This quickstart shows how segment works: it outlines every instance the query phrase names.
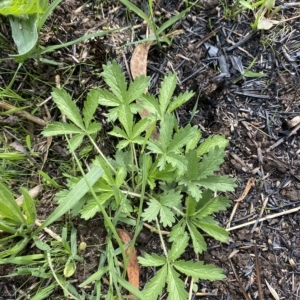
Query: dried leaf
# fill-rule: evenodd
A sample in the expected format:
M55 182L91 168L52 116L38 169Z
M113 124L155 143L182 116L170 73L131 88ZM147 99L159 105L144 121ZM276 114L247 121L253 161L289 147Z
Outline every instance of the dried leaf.
M300 123L300 116L297 116L295 117L289 121L286 123L288 123L288 127L291 128L292 128L296 126Z
M268 30L274 26L272 25L278 24L279 22L279 21L267 19L263 17L259 20L257 27L259 29Z
M131 246L125 250L125 253L127 257L127 259L129 259L127 267L127 274L129 283L130 283L138 289L139 289L139 266L136 253L136 249ZM132 241L130 237L124 230L118 229L117 228L117 232L123 244L126 244ZM136 299L134 298L128 298L129 300L132 299Z
M265 280L268 288L270 292L274 298L276 300L280 300L280 298L276 291L271 286L267 281L268 280Z

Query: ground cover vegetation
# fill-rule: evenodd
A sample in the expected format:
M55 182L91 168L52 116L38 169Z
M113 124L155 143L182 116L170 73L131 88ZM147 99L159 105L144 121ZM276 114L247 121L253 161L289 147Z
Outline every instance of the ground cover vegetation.
M297 73L299 43L291 38L297 31L285 25L298 19L297 13L285 18L279 17L292 6L268 0L256 1L183 1L179 4L172 1L100 1L66 3L60 1L5 1L0 4L1 24L4 30L1 35L2 69L1 103L0 230L0 289L4 297L19 299L58 299L62 297L74 299L183 299L202 298L263 299L299 296L299 281L295 280L298 266L296 249L298 229L294 232L280 226L287 222L294 228L298 218L279 221L278 229L271 224L258 230L259 222L295 213L299 210L298 184L290 185L299 179L298 150L299 104L292 99L277 105L261 103L254 108L251 99L271 99L266 93L274 83L273 69L260 67L263 55L241 48L246 43L250 43L261 32L268 31L258 42L280 58L274 48L280 36L285 41L288 31L290 43L280 48L282 54L291 64L291 69L285 65L279 79ZM249 33L221 51L219 31L236 30L242 17L247 19L244 29ZM288 155L282 147L281 155L292 160L290 177L284 181L273 175L287 170L273 150L283 143L294 145ZM271 259L281 259L287 282L276 281L275 268L268 266L266 272L260 268L259 260L265 259L264 252ZM125 54L135 44L146 45L138 58L141 72L136 76L131 63L131 75ZM286 139L277 138L279 121L288 111L290 119L286 122ZM251 189L256 191L259 214L255 217ZM241 230L230 238L229 232L252 224L252 231ZM230 227L235 215L238 220L250 220L245 224ZM209 104L217 117L212 122L209 113ZM279 88L275 97L278 101L283 98ZM262 215L273 210L283 210L276 214ZM267 239L268 246L264 243L269 231L274 240ZM247 109L239 101L246 96ZM267 121L266 126L261 126L262 114ZM225 126L210 130L221 121ZM190 64L196 60L200 62L196 69ZM241 123L247 131L235 129ZM79 29L82 24L90 23L84 30ZM71 22L64 22L64 11ZM290 236L292 245L286 240L283 235ZM280 201L274 199L274 194L282 196ZM242 284L241 274L249 280ZM152 76L146 76L147 64ZM246 59L236 50L247 53ZM234 256L239 257L235 265L232 261ZM154 65L147 63L148 54ZM282 232L279 245L277 233ZM235 190L245 190L236 196ZM225 52L234 51L229 58ZM280 254L275 250L288 249ZM150 47L157 55L151 56ZM184 31L191 36L182 37Z

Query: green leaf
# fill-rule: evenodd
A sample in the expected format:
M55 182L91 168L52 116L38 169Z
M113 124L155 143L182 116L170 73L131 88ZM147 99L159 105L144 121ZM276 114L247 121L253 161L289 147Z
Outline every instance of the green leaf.
M222 242L226 242L228 240L229 234L226 230L218 226L214 225L199 221L193 220L193 223L198 227L217 240Z
M66 264L64 268L63 273L66 278L70 277L74 274L76 269L76 265L74 261L73 260L69 260Z
M141 265L145 267L156 267L164 265L166 262L166 261L165 257L157 255L158 254L152 253L151 255L146 253L145 252L144 257L138 257L138 260Z
M19 224L25 223L25 219L18 205L11 192L4 184L0 183L0 216L3 218L7 218L15 222L16 223L21 223Z
M129 138L133 137L132 136L133 122L133 116L131 112L130 108L128 104L124 103L125 104L121 104L118 109L118 117L124 128Z
M169 146L169 145L172 140L173 130L175 122L175 120L174 116L169 113L166 113L163 120L161 121L160 126L160 136L159 140L164 150L166 151Z
M103 70L104 70L101 74L104 80L111 90L116 96L118 99L120 103L128 103L126 98L127 92L126 94L127 84L125 80L125 76L121 69L120 65L114 60L114 61L107 63L107 65L103 65Z
M169 237L169 241L172 242L176 240L181 238L182 235L184 235L186 224L186 220L182 218L181 220L180 220L173 226L171 231L168 236Z
M38 31L37 26L38 20L38 16L34 14L28 16L28 18L14 17L10 15L9 19L12 31L12 36L16 45L18 49L18 55L11 55L17 62L21 63L29 57L33 53L37 50L36 46L38 42Z
M196 227L193 223L193 220L189 220L187 223L188 228L189 230L193 245L193 248L195 252L201 254L202 252L207 250L207 245L203 237L200 233Z
M124 130L117 126L115 126L113 130L110 132L109 133L110 135L115 136L120 138L124 138L124 139L128 140L129 138L127 134Z
M209 175L213 175L214 172L219 170L220 165L224 162L224 158L225 154L224 148L219 148L217 145L216 147L210 150L207 155L204 155L202 160L199 165L199 169L198 171L199 175L198 179L205 178Z
M119 188L123 185L127 175L126 167L124 166L122 166L117 169L117 170L115 182L116 182L116 186Z
M179 154L172 153L168 153L165 158L167 162L171 164L172 166L177 168L179 174L183 174L187 169L187 161L185 157Z
M146 88L148 88L148 87L150 83L149 77L147 77L144 75L137 77L132 82L131 81L127 92L128 94L128 103L129 103L140 98L143 94Z
M220 211L225 211L230 205L230 200L226 197L219 196L212 199L211 199L205 203L205 205L200 208L194 215L195 217L199 218L199 219L207 216ZM202 202L202 201L203 200L199 201Z
M84 176L87 178L82 178L72 189L65 198L61 200L60 204L50 215L44 222L36 231L39 232L45 227L53 223L54 222L69 210L76 205L77 202L81 200L81 199L89 190L86 180L89 182L90 186L93 186L96 181L100 178L103 173L103 169L98 166L93 166L89 172Z
M212 280L210 281L226 279L226 277L223 273L222 269L214 267L213 265L208 265L210 264L204 265L202 261L197 262L191 261L177 261L173 263L173 265L177 270L184 274L188 276L190 276L204 280Z
M42 14L47 9L48 1L49 0L2 0L0 4L0 14L4 15L8 15L19 16L27 14Z
M170 73L165 77L164 78L159 91L159 97L160 111L162 116L164 115L170 102L173 95L174 91L175 90L177 81L176 74L172 73Z
M98 103L103 106L114 107L116 107L120 105L121 101L113 94L108 91L109 90L98 89Z
M188 101L194 96L194 92L190 91L188 91L184 93L180 93L177 97L174 97L174 99L170 104L167 111L171 113L172 112L176 109L181 106Z
M151 278L145 286L143 291L142 291L146 299L151 300L157 300L159 295L161 295L166 282L167 274L167 264L166 264L157 272L156 272L155 276Z
M143 94L139 99L141 106L146 110L155 115L160 116L160 120L161 118L160 107L157 99L152 95L148 93L147 94Z
M82 130L80 129L76 126L72 124L65 123L59 122L55 122L51 124L48 124L46 128L42 131L42 134L45 136L52 136L68 134L73 134L82 133Z
M245 71L241 74L246 77L252 78L256 78L267 77L267 75L263 73L259 73L250 71L245 70L247 71ZM271 27L274 25L273 23ZM257 28L260 29L262 28Z
M179 278L179 274L171 267L169 267L168 270L168 287L167 289L169 293L168 298L168 299L173 300L184 300L188 299L188 293L186 292L184 282Z
M226 175L222 176L216 175L212 176L209 176L200 180L199 179L199 184L206 188L207 188L213 191L220 191L224 192L229 191L234 191L235 186L236 188L235 180L234 178L230 178Z
M33 225L36 219L37 215L36 209L34 201L25 188L22 188L20 189L23 196L23 201L22 206L26 216L26 223L29 225Z
M198 130L195 130L194 135L192 139L186 143L186 153L190 151L190 150L194 150L195 148L198 144L202 135L200 130L196 129Z
M54 101L62 113L66 115L73 123L81 129L83 130L84 128L83 122L78 108L75 103L71 98L69 94L64 90L56 88L54 88L52 94L51 92Z
M133 139L139 136L142 132L146 130L149 125L151 121L149 119L145 118L144 118L139 121L139 122L134 125L132 133L132 137Z
M68 142L68 149L72 149L74 151L82 144L84 136L86 135L82 133L83 134L78 134L73 136Z
M98 133L101 129L101 125L96 121L91 123L90 123L86 129L86 133L90 135Z
M85 127L88 128L90 123L93 118L95 113L98 106L98 101L100 94L100 93L99 89L93 89L95 90L91 90L88 94L85 103L84 101L83 116L84 116L83 120L85 124Z
M218 135L214 135L216 136L211 136L206 139L203 143L201 143L197 150L197 155L201 156L202 155L208 153L209 151L217 146L220 148L224 148L228 145L228 141L224 136Z
M184 252L187 246L188 246L188 242L189 238L186 232L184 232L182 236L179 238L173 241L171 249L168 252L168 260L171 261L177 260Z

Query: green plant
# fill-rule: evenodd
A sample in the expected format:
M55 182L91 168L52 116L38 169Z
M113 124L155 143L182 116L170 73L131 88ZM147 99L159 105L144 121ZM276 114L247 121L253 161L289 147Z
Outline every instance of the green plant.
M120 0L126 7L135 13L147 23L150 27L153 35L143 41L151 41L156 40L157 43L160 49L161 45L161 41L167 43L170 47L171 43L171 42L168 38L165 33L166 29L170 27L176 22L183 18L185 14L189 11L191 7L189 7L177 15L174 16L167 21L163 23L160 27L157 26L155 22L155 18L153 8L153 0L148 0L148 9L150 16L149 16L145 13L138 7L131 2L127 0Z
M180 273L197 279L217 280L225 278L221 269L198 262L180 260L181 256L187 248L191 239L195 253L201 253L206 250L206 243L202 235L202 231L224 243L228 237L227 231L219 227L212 214L226 209L230 204L229 198L222 196L218 196L216 192L233 191L235 186L234 178L215 174L224 158L227 141L223 136L215 135L201 142L201 131L195 126L180 127L172 112L192 97L194 93L186 92L173 97L176 84L176 74L170 74L164 78L157 98L152 95L143 93L149 84L149 78L144 76L138 77L127 86L124 75L115 61L103 67L102 77L111 90L97 89L90 91L84 104L82 115L75 103L64 90L54 89L52 95L53 99L63 114L67 116L71 123L56 122L48 125L43 132L44 136L65 135L72 153L78 149L84 139L88 138L99 154L94 160L93 165L104 171L102 175L82 198L77 195L77 201L68 206L74 216L80 213L82 218L89 219L101 212L107 227L107 243L98 271L79 286L83 287L97 278L98 280L107 273L110 279L109 298L115 293L121 298L119 284L143 299L156 299L162 292L166 284L170 299L186 299L187 295ZM124 254L124 247L120 242L114 228L119 224L125 223L135 229L132 241L133 246L142 226L142 222L151 222L153 227L159 232L164 255L148 254L138 259L143 266L162 267L146 286L142 293L135 289L122 279L125 275L116 263L116 254L123 253L124 270L128 262ZM96 142L96 136L101 128L96 121L92 121L99 104L108 108L107 119L115 125L109 134L118 139L116 153L110 157L103 155ZM70 182L70 192L62 191L57 196L61 207L65 201L66 193L72 193L73 186L79 179L74 177ZM160 233L162 228L171 229L169 236L171 246L168 251L166 242ZM146 118L138 120L137 114L142 108L151 112ZM155 127L159 127L159 139L152 138L152 133ZM111 239L116 239L118 243L116 250ZM135 103L138 98L141 104ZM80 163L74 154L80 168Z

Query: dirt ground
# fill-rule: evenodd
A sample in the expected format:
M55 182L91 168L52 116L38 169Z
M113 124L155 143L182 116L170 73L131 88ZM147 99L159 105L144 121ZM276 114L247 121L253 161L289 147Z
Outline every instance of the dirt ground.
M189 122L200 127L204 137L214 134L224 134L230 142L221 172L235 176L238 183L235 193L228 196L232 199L232 208L215 216L223 228L229 228L231 234L228 242L224 244L208 239L208 251L199 258L222 268L227 276L227 280L212 282L200 281L196 283L198 288L192 299L238 300L243 299L277 299L300 300L300 123L295 117L300 118L300 79L299 75L300 49L300 19L296 18L278 25L270 30L252 31L250 24L254 18L251 13L244 13L235 21L226 18L224 5L216 0L203 0L189 11L184 19L176 23L167 33L174 32L171 46L164 45L160 50L155 44L150 47L147 70L151 80L150 92L157 93L162 76L172 71L177 73L178 81L177 92L192 90L196 93L194 98L176 112L181 124ZM127 66L135 46L134 42L142 39L144 32L141 19L116 1L95 1L73 0L62 2L49 19L41 35L41 44L45 46L66 42L95 31L107 28L121 28L129 26L126 30L118 31L101 38L96 38L43 56L60 63L59 67L42 63L39 67L33 60L26 61L12 89L29 101L22 103L42 119L58 119L58 112L51 100L34 109L31 99L38 97L40 104L49 97L51 89L55 84L55 75L60 75L60 79L75 99L84 99L87 90L103 84L100 76L102 64L109 60L115 59L121 64L129 79L130 74ZM102 244L104 237L101 230L101 220L97 219L87 222L76 220L79 233L92 245ZM158 24L185 9L185 1L157 0L154 5ZM63 178L54 162L56 157L68 159L66 148L57 140L53 140L49 157L44 167L45 172L59 181ZM78 269L74 277L80 283L96 268L100 253L92 247L85 251L86 264ZM139 238L136 248L139 253L156 251L161 254L158 237L145 229ZM0 279L0 299L11 299L14 290L20 286L20 279ZM39 135L42 128L24 120L24 125L33 137L35 150L42 154L46 140ZM3 60L0 85L7 86L11 78L10 70L15 70L17 66L12 60ZM41 220L53 208L51 191L45 192L43 200L45 204L39 212ZM300 15L300 7L287 6L279 15L287 19ZM266 77L246 77L241 75L241 70L245 70L256 59L250 71L265 73ZM141 272L141 289L154 273L144 267ZM102 112L99 110L99 120L105 129L110 124L104 124ZM2 23L4 35L9 37L9 27ZM7 274L9 268L1 266L0 273ZM8 57L9 53L2 49L1 57ZM233 201L240 198L245 190L244 198L238 202ZM36 82L32 75L40 78ZM186 253L187 258L194 254ZM5 119L0 117L2 125Z

